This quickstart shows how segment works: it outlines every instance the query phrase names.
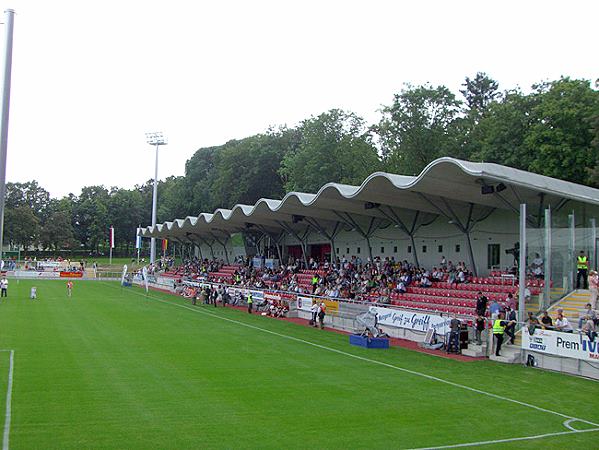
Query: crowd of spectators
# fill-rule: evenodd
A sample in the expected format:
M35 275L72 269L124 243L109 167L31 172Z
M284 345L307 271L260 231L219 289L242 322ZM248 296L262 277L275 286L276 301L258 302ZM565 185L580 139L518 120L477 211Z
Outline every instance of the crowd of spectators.
M337 298L357 299L368 296L376 296L384 303L392 293L401 294L406 292L408 287L430 287L435 281L443 281L453 284L468 283L472 275L464 262L453 263L442 258L440 264L431 270L417 267L407 261L396 261L393 257L369 259L364 260L354 256L350 258L340 258L334 263L327 261L321 263L311 257L308 263L308 270L302 270L303 265L299 260L291 258L288 263L277 268L254 267L251 259L237 258L234 272L220 273L225 263L221 260L196 259L185 260L178 268L169 269L181 277L202 278L215 282L228 283L254 288L265 288ZM309 282L306 282L306 272L310 273Z

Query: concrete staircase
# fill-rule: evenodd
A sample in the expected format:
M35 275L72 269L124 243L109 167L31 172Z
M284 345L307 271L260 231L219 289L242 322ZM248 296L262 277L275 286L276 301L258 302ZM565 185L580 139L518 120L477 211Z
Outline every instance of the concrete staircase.
M585 307L586 304L589 303L590 297L590 290L575 290L559 302L551 307L548 311L554 322L557 316L557 309L561 307L564 311L564 315L569 321L572 328L576 329L578 328L579 314Z
M521 355L522 351L521 349L521 345L518 341L519 336L517 335L516 343L512 345L504 343L501 348L501 356L495 356L494 350L489 356L489 359L498 362L514 364L521 363Z
M482 357L486 356L487 352L487 345L484 341L482 345L480 345L473 343L468 344L468 348L461 351L462 355L470 357Z

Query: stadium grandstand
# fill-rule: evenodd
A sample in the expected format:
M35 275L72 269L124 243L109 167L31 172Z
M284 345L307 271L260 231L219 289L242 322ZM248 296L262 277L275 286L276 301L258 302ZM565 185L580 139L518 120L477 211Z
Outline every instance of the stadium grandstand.
M502 310L516 309L519 322L523 324L529 311L536 315L548 308L555 317L556 306L573 300L571 321L577 321L581 302L588 302L589 292L576 290L577 256L584 252L589 269L597 267L596 217L599 213L599 190L497 164L468 162L450 158L441 158L432 162L417 176L411 177L379 172L372 174L359 186L329 183L314 193L289 192L282 200L260 199L253 205L238 205L141 229L141 236L170 240L194 250L195 260L185 265L162 272L162 277L210 282L303 295L315 295L339 302L339 311L355 311L356 303L441 316L458 316L471 325L477 313L477 300L484 295L490 303L497 302ZM390 335L421 341L425 337L388 327Z

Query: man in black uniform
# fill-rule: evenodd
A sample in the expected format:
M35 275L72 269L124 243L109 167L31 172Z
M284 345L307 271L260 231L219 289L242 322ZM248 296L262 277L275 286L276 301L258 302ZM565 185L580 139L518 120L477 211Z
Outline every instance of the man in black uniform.
M482 291L479 291L477 297L476 305L476 309L477 315L484 317L485 317L488 302L488 298L482 294Z

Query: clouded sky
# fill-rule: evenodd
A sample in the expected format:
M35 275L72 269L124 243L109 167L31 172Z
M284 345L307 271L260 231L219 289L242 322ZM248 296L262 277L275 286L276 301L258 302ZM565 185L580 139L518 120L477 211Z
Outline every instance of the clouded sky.
M498 81L501 89L529 86L537 81L558 79L561 75L594 80L599 77L597 22L599 7L598 1L388 1L372 0L234 1L31 0L3 5L15 9L13 72L7 171L7 181L36 180L55 197L79 192L82 186L97 184L130 188L154 177L153 149L145 142L145 131L163 131L170 143L161 149L159 178L183 174L185 161L198 149L265 131L271 125L293 124L334 107L350 110L374 122L381 104L389 104L405 83L444 84L457 93L464 78L483 70Z

